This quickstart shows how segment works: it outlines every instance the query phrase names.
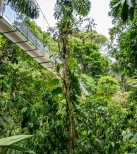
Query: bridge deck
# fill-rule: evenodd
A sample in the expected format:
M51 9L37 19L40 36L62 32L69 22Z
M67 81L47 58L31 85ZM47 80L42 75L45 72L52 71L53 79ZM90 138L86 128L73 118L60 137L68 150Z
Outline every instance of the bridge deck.
M43 41L38 38L32 30L31 30L26 21L26 18L20 14L16 12L8 5L4 3L0 5L0 32L2 33L8 38L16 44L22 49L27 52L30 56L43 66L49 70L52 70L53 67L55 62L61 63L61 62L58 58L52 57L50 59L50 55L48 52L48 47L44 45ZM42 17L43 16L39 17L42 18ZM44 20L44 17L43 18Z

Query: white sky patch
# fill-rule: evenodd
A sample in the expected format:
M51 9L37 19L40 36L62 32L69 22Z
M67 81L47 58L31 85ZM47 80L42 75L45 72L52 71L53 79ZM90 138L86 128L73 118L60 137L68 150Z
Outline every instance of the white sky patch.
M54 27L56 22L54 16L53 17L54 12L54 8L55 6L56 0L37 0L38 3L46 18L48 22L51 27ZM47 26L49 25L47 23L43 23Z
M93 18L94 20L95 18L95 23L97 24L96 27L97 32L106 36L107 37L109 37L108 33L108 29L112 27L112 22L110 21L112 21L111 17L108 16L108 13L110 9L109 10L109 6L110 0L91 0L91 10L89 14L89 16Z
M108 33L108 29L112 27L111 19L112 20L108 15L109 9L109 4L110 0L91 0L91 6L92 4L91 10L89 14L89 17L93 18L94 20L95 18L95 23L97 24L96 27L97 32L106 36L107 37L109 37ZM37 0L47 20L48 21L50 26L52 27L54 26L56 21L55 20L53 15L54 13L54 9L56 0ZM44 22L43 26L48 26L47 23ZM40 26L40 23L39 24Z

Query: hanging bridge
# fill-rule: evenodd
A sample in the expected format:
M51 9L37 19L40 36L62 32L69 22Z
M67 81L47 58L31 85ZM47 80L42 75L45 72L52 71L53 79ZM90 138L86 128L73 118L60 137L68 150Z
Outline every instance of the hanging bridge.
M12 9L11 6L4 1L0 0L0 32L2 33L13 42L19 46L22 49L27 52L30 56L47 69L51 71L55 63L61 63L61 61L57 58L54 57L50 55L47 45L46 47L43 41L44 40L39 39L37 36L29 26L27 21L28 17L27 18L20 13ZM37 25L37 21L39 23L45 27L47 21L46 20L44 16L42 11L39 8L39 16L38 18L33 20L31 19L29 19L29 20ZM44 32L44 29L41 28L43 32Z
M56 63L58 64L62 63L60 59L50 54L48 46L46 46L42 40L35 34L28 24L27 19L28 21L28 16L27 18L20 13L12 9L10 5L5 2L7 1L1 0L0 1L0 32L3 34L13 42L17 45L28 54L35 60L40 64L50 71L52 71ZM45 17L40 8L39 11L39 16L38 18L34 20L30 19L31 21L32 22L36 24L42 31L38 32L40 33L43 31L44 33L44 29L47 22ZM80 86L83 92L87 95L89 94L80 81ZM42 27L43 24L43 29Z

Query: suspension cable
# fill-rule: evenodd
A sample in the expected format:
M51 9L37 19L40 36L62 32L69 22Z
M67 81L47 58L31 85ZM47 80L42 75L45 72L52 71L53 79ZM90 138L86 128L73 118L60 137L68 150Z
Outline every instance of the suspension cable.
M47 28L50 28L51 27L43 12L38 3L37 0L34 0L36 3L38 7L44 18L48 26Z

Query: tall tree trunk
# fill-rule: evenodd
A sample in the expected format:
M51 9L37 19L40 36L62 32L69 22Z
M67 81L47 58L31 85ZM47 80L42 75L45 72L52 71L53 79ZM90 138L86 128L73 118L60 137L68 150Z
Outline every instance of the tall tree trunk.
M63 82L64 86L64 90L66 102L66 106L67 118L67 123L68 131L67 129L68 137L68 141L67 146L68 154L72 154L73 152L73 148L74 132L73 134L74 130L73 131L74 127L73 114L73 108L72 97L71 99L72 92L70 88L70 81L69 74L70 72L68 64L69 51L68 46L68 39L66 38L67 39L63 39L63 52L62 50L63 54L63 77L64 81Z

